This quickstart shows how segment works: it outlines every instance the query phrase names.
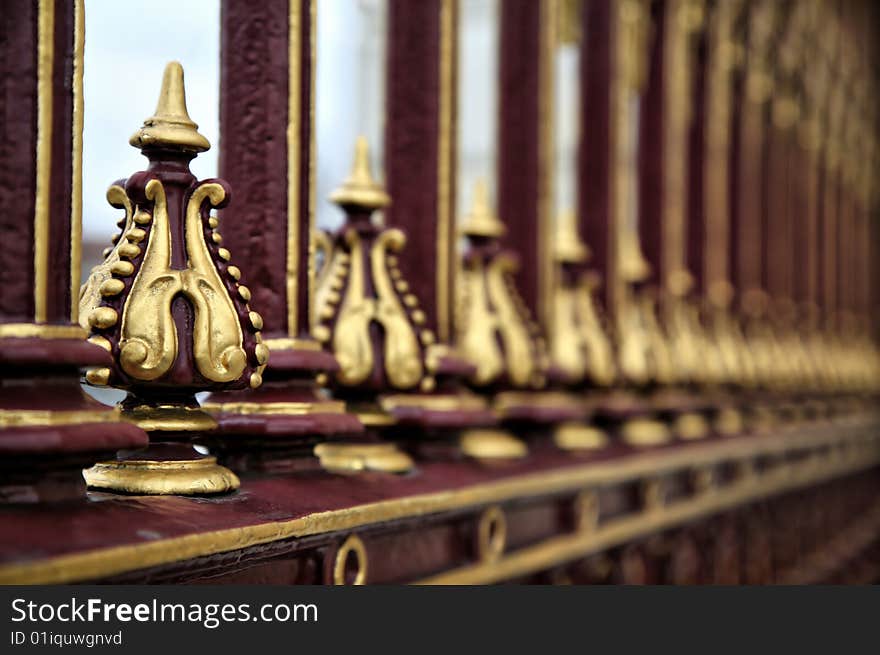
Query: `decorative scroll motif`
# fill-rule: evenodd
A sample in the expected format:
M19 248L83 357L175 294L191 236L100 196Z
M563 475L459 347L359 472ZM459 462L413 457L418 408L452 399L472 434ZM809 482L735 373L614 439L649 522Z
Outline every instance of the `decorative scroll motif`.
M207 206L217 207L225 201L227 192L218 182L201 183L193 187L186 205L184 235L187 269L172 268L171 224L164 186L157 178L147 175L142 190L133 177L129 194L118 184L108 190L108 200L127 211L116 244L104 261L93 270L81 293L80 315L82 326L93 331L93 341L114 336L118 342L114 350L118 358L117 382L155 381L168 374L180 354L179 336L172 312L172 304L177 297L186 298L193 307L192 355L199 374L210 382L231 383L243 377L250 358L254 363L249 377L251 386L257 386L269 352L260 342L261 317L247 308L248 289L237 284L238 268L226 265L226 283L217 267L229 259L229 252L219 247L213 256L208 245L209 236L215 246L221 241L216 218L207 216ZM247 315L255 343L249 357L245 349L240 314ZM234 298L228 287L237 290Z
M539 329L516 290L512 275L516 269L516 261L510 253L499 250L497 239L506 229L489 207L485 183L479 182L475 188L473 205L462 231L469 238L470 248L465 256L460 278L457 318L457 345L463 355L477 367L471 382L479 386L488 386L506 379L514 388L541 387L544 383L549 358Z
M349 220L334 239L324 234L316 238L316 245L324 257L316 295L316 324L312 332L320 342L329 345L340 366L336 379L344 386L383 390L383 378L394 389L431 391L436 386L432 371L436 369L434 332L423 327L427 317L401 274L395 254L404 248L407 239L399 229L380 229L369 220L372 211L389 204L389 197L374 180L369 169L367 143L362 137L357 142L353 172L342 186L330 198L348 212Z
M558 281L554 290L554 313L553 328L550 338L551 361L555 367L561 371L566 381L571 384L588 380L596 385L607 386L615 382L616 372L613 351L594 300L598 281L594 273L582 269L590 254L577 233L576 218L574 212L565 212L558 218L555 239L555 258L558 268Z
M235 388L249 382L251 387L259 387L269 351L261 342L262 317L247 306L251 291L237 282L241 272L229 263L230 252L222 247L217 218L209 216L209 208L226 204L228 192L224 181L193 182L180 201L169 195L159 175L145 171L111 187L106 195L110 204L125 211L113 249L105 252L105 260L92 271L80 294L80 322L93 333L90 339L114 354L114 368L89 371L87 378L90 383L130 387L156 382L198 389L219 384ZM132 137L139 143L153 143L162 138L178 146L187 145L187 136L179 125L163 126L162 119L186 114L175 102L182 103L182 70L170 65L163 83L163 95L156 115L147 122L153 130ZM174 304L181 299L186 300L192 311L191 331L186 327L187 321L175 315ZM181 75L179 98L168 97L175 92L175 75ZM201 141L194 141L188 146L194 149L207 149ZM182 247L184 259L175 259L173 250ZM191 356L195 371L181 357ZM177 236L182 226L182 238Z

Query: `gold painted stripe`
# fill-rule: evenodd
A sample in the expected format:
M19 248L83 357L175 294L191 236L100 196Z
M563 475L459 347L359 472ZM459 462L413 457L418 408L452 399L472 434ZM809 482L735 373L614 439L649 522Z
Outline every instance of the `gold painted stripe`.
M300 172L301 168L299 131L301 118L301 86L302 6L301 0L289 0L288 98L287 145L287 248L286 274L288 334L293 337L297 336L298 328L297 313L298 273L300 264L298 255L301 223L299 213L300 189Z
M691 116L691 60L689 54L691 33L687 13L694 11L689 5L690 0L674 0L667 3L663 20L665 25L663 65L662 132L663 144L661 150L664 163L662 181L661 217L662 233L660 270L658 272L663 290L681 297L687 290L679 283L684 275L691 279L686 263L685 217L688 168L688 132Z
M537 236L538 286L539 292L538 307L533 308L539 321L547 333L552 333L554 317L554 266L552 228L554 216L556 180L555 150L556 142L555 109L556 89L555 61L558 43L557 28L558 0L546 0L540 4L539 60L538 137L539 178L536 214L538 222Z
M48 309L49 223L49 197L51 181L53 96L52 77L54 57L54 0L39 0L38 32L37 141L36 166L36 191L34 237L34 320L39 323L46 321Z
M391 411L401 408L418 408L436 411L473 411L486 410L489 406L486 397L474 394L457 393L448 395L442 394L435 395L417 394L397 394L382 396L379 402L381 408L386 411Z
M85 339L88 333L81 327L77 325L51 325L28 323L21 324L15 323L10 323L6 324L0 324L0 338L33 338L56 339Z
M75 324L79 323L79 292L81 276L82 244L82 173L84 108L83 103L83 78L85 29L84 22L84 0L74 0L74 38L72 96L72 169L70 247L71 322Z
M101 410L62 411L48 410L12 410L6 409L0 410L0 428L46 426L69 425L79 425L97 423L117 422L121 419L119 409L107 407Z
M757 482L743 482L721 490L705 493L690 499L609 522L606 526L590 532L565 535L549 539L535 546L516 551L501 559L490 563L478 563L423 579L416 584L491 584L537 572L688 522L773 495L820 483L847 474L870 468L880 460L877 456L868 461L835 465L819 472L807 462L792 467L791 477L771 476Z
M308 314L305 318L310 329L314 318L313 314L316 282L315 247L312 237L316 230L316 189L317 156L315 110L317 34L317 5L316 0L310 0L309 4L310 20L310 63L309 120L310 129L309 134L309 205L308 236L309 240L308 259L308 275L309 293L307 309Z
M734 15L730 3L720 3L713 11L710 28L710 43L708 49L708 72L705 92L706 114L704 120L705 139L703 168L705 191L703 199L706 218L706 228L703 246L706 252L704 273L711 301L717 306L726 307L729 303L729 291L731 280L729 265L730 229L729 200L729 177L732 77L734 45L731 32Z
M131 545L118 546L40 560L0 565L0 584L55 584L97 579L122 573L287 539L354 529L368 525L517 499L558 494L588 487L622 483L643 476L655 476L679 469L689 469L726 461L840 444L860 438L862 434L787 434L699 444L673 451L640 454L616 461L581 465L555 471L538 473L452 490L375 502L344 509L316 513L294 519L201 533Z
M271 351L279 350L303 350L318 351L322 350L320 343L314 340L295 338L272 338L270 339L264 339L263 342Z
M256 402L202 403L201 408L206 411L214 413L225 412L243 415L307 415L319 413L324 414L342 414L346 411L344 401L330 401L304 402L268 402L264 403Z
M450 278L456 272L451 260L454 256L453 243L453 220L452 216L453 198L453 172L456 139L455 134L456 129L454 112L455 96L455 64L457 0L442 0L440 10L439 97L438 120L439 126L438 143L437 220L436 305L437 329L440 342L449 343L452 338L452 301L449 290L454 289L455 280Z

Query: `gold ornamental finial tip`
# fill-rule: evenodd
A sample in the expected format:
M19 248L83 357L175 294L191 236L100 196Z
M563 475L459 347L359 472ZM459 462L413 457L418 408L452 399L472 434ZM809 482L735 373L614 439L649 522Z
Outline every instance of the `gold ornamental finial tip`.
M577 218L575 212L571 210L565 210L557 218L554 242L554 253L556 261L560 263L566 263L577 264L586 262L589 258L589 250L580 237L577 226Z
M390 198L382 186L374 178L370 166L368 142L362 134L356 139L353 164L351 172L342 185L329 196L329 200L340 206L351 205L359 206L368 209L377 209L390 205Z
M489 200L488 190L485 180L481 178L475 182L471 210L465 217L462 232L467 236L500 237L506 232L505 227L493 212Z
M174 61L167 64L164 73L158 102L154 115L144 121L143 125L130 139L130 144L142 150L149 149L173 150L197 153L207 151L210 147L209 141L197 131L198 126L189 116L186 105L183 68L179 62Z
M621 235L619 245L619 269L621 277L626 281L632 283L643 282L649 278L651 274L651 267L642 254L637 240L637 236L629 230L625 230Z

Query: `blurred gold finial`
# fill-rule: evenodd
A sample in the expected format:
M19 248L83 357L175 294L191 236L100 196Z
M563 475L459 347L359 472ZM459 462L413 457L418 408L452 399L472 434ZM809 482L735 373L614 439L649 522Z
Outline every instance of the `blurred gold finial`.
M625 281L632 283L645 281L651 275L651 266L645 259L640 250L636 235L632 229L624 229L620 235L619 252L619 270L621 278Z
M356 141L353 164L351 172L342 185L329 195L329 200L338 205L355 205L370 209L377 209L390 205L390 198L381 185L374 179L370 167L368 142L364 136L359 136Z
M577 227L577 220L575 212L571 210L561 212L557 219L554 240L554 255L557 262L576 264L587 262L589 256L589 250L580 237Z
M478 179L474 187L473 200L470 212L465 217L462 232L467 236L500 237L505 233L506 229L494 213L489 203L487 186L484 179Z
M211 147L209 141L197 131L198 125L189 117L186 105L183 68L179 62L174 61L167 64L164 72L159 99L154 115L144 121L143 125L130 139L130 145L142 149L156 149L177 150L196 153L206 151Z

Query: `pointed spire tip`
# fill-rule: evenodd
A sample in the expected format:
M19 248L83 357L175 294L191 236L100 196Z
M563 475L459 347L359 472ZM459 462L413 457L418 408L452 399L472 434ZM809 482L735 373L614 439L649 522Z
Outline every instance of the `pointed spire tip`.
M368 142L365 136L361 135L356 138L352 168L349 175L340 187L331 194L329 200L340 206L348 205L359 206L369 209L377 209L390 205L390 198L380 183L377 182L373 176L370 164Z
M484 178L478 178L474 185L471 209L464 219L464 223L461 229L462 233L468 236L493 237L500 237L506 232L506 228L494 213L490 203L487 184Z
M173 150L197 153L210 149L210 144L206 138L197 131L198 125L189 117L186 102L183 66L177 61L172 61L167 64L164 70L159 97L154 115L144 121L143 125L130 139L130 144L142 150L151 149Z

